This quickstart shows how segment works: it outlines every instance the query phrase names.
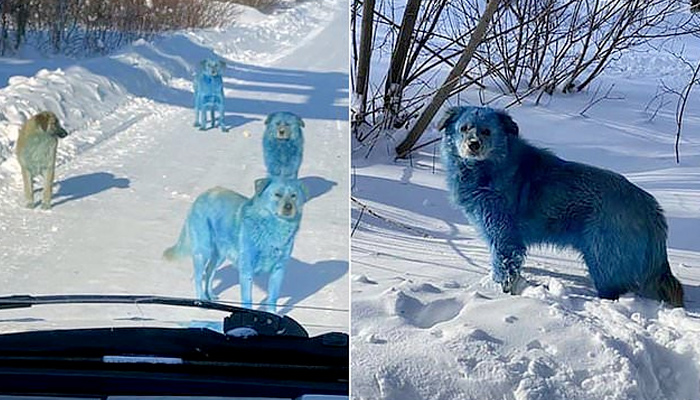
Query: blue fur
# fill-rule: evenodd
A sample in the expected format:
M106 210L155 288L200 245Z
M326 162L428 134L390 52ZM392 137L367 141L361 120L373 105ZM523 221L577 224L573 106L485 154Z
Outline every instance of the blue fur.
M211 127L214 128L216 120L214 112L218 112L218 122L219 126L222 131L228 131L224 124L224 89L222 75L226 63L210 58L202 61L194 81L194 97L195 119L194 126L204 130L207 122L207 111L211 111Z
M263 154L269 177L297 178L299 169L303 158L303 131L304 123L302 119L293 113L287 112L276 112L269 115L265 122L266 127L263 137ZM282 129L288 137L282 139L278 138L278 133Z
M453 203L464 211L468 219L479 231L491 248L493 279L502 285L504 292L513 292L528 246L545 244L561 247L571 247L579 251L588 267L590 275L600 297L614 299L627 292L634 292L647 297L663 300L673 305L682 305L682 287L672 275L668 264L666 247L667 225L660 206L652 196L616 173L584 164L562 160L548 151L534 147L519 137L518 127L508 115L501 111L478 107L454 107L447 112L440 127L445 130L442 141L442 158L446 167L447 183Z
M241 296L244 307L252 308L252 284L254 276L261 273L269 274L267 306L271 312L276 312L276 305L286 266L293 250L294 240L300 224L306 193L301 182L297 180L261 179L256 182L256 194L250 199L236 192L219 187L208 190L196 199L188 215L177 244L165 251L164 256L170 260L190 254L193 260L196 298L207 300L215 299L212 293L212 279L215 271L227 258L238 269L241 288ZM283 207L288 204L294 212L284 217Z

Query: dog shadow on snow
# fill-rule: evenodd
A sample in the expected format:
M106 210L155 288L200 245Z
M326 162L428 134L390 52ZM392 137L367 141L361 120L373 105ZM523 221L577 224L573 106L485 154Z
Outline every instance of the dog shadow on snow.
M250 122L257 121L261 121L261 118L253 118L231 113L225 112L224 115L224 124L227 131L223 133L230 133L230 130L244 125ZM213 128L209 120L204 129L198 128L197 127L198 131L204 132L208 131L221 132L220 127L217 123ZM194 116L194 111L192 111L192 115Z
M111 189L116 188L122 189L130 187L130 180L126 178L117 178L114 174L105 172L93 173L69 177L59 183L59 189L53 196L54 201L52 205L54 207L70 201L77 200Z
M335 120L347 120L348 106L344 104L348 97L348 73L307 71L246 64L218 56L228 64L223 76L227 91L225 99L225 110L236 110L236 115L225 115L227 127L234 128L247 122L243 114L263 115L282 110L293 112L304 118ZM199 61L213 55L211 49L194 42L186 35L174 35L167 40L159 41L157 46L145 42L131 46L130 51L139 62L132 61L132 57L106 57L98 63L86 63L82 66L94 74L104 76L117 83L132 95L146 97L160 103L177 106L192 110L192 121L194 121L193 96L191 89L169 84L178 80L192 81ZM161 79L145 66L158 65L167 71L166 79ZM289 94L304 100L300 101L288 101ZM236 80L236 84L231 83L232 78ZM154 86L161 90L153 90ZM182 58L186 53L187 59Z
M288 296L289 300L277 311L281 314L285 314L292 310L299 303L347 274L349 265L347 261L333 260L320 261L313 264L303 262L295 258L291 258L286 266L284 278L279 296L281 301ZM225 290L239 285L239 271L229 263L215 272L213 292L216 296L220 296ZM267 293L267 286L268 274L259 274L254 279L254 284ZM254 299L254 303L264 303L267 299Z

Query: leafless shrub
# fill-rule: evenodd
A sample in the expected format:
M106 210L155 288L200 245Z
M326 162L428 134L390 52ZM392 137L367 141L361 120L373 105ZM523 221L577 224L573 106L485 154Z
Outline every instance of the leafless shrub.
M20 43L31 36L35 45L45 51L74 55L101 53L105 53L139 38L150 38L157 34L173 30L219 26L227 22L219 11L220 3L237 3L268 10L279 4L280 0L114 0L1 0L0 13L0 51L3 55L8 50L18 47ZM10 32L15 32L15 41L9 41Z
M599 103L605 100L624 100L626 97L619 95L612 95L611 93L615 86L615 84L611 84L606 92L601 96L599 95L602 84L598 86L593 93L589 102L578 114L586 118L586 112L593 107Z
M615 0L611 1L591 0L522 0L510 2L496 19L491 40L484 41L482 67L494 71L490 77L503 93L513 93L534 88L550 93L559 90L564 92L581 91L600 75L613 59L626 50L655 38L686 34L699 31L697 21L691 16L681 14L688 7L682 0Z
M510 0L498 9L490 28L469 65L451 91L451 97L473 86L490 88L513 98L512 106L533 95L538 103L543 95L581 91L590 86L612 62L628 50L652 40L700 32L700 20L688 12L688 0ZM439 90L438 85L463 52L485 7L485 0L446 1L442 0L422 0L416 24L411 35L401 35L404 9L395 7L393 0L376 0L373 17L372 65L388 65L400 38L409 37L411 41L400 79L392 76L393 85L387 85L388 67L382 81L380 72L374 70L365 103L356 109L363 109L363 121L375 120L384 125L383 130L407 127L423 112L429 99ZM355 0L355 23L359 24L362 0ZM385 125L388 118L391 126Z

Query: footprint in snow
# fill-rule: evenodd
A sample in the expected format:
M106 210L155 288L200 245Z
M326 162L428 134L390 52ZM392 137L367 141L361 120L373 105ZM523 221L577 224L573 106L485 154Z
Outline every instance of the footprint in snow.
M352 278L354 282L374 285L378 284L376 281L372 280L365 275L363 274L359 274L361 275L356 275Z
M481 329L476 328L470 332L467 336L469 340L476 341L480 341L487 342L495 344L500 345L504 343L501 339L495 338L485 331Z
M386 300L386 305L389 312L403 318L410 324L419 328L426 329L431 328L437 324L451 320L458 316L463 306L461 302L454 298L438 299L425 303L421 302L420 300L401 291L397 291L390 294Z
M421 292L428 293L442 293L442 290L435 286L431 284L427 283L422 283L411 288L411 291L419 293Z

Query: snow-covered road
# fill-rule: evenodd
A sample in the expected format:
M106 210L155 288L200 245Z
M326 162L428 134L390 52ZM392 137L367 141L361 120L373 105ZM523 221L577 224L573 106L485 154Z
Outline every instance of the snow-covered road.
M302 223L280 296L282 312L300 321L313 333L334 330L348 331L349 292L348 201L348 9L344 1L304 6L308 15L294 10L267 17L258 15L251 25L282 33L287 26L293 41L275 40L273 36L250 50L235 52L246 46L245 23L223 31L183 34L151 43L139 43L118 55L90 61L90 73L103 74L118 87L114 109L74 130L61 157L52 211L28 210L20 206L21 186L14 158L6 160L4 185L0 188L0 282L3 294L96 293L152 294L193 297L191 261L168 263L161 259L161 252L175 241L190 204L199 193L217 184L251 195L254 180L266 174L262 159L262 136L264 116L275 111L292 111L305 119L305 158L299 174L313 197L305 206ZM193 127L190 68L212 49L229 62L225 74L226 122L232 129L225 134L218 130L199 131ZM223 301L239 301L238 276L229 264L217 272L213 286ZM7 313L8 322L0 322L0 330L11 329L17 318L31 330L26 311ZM40 315L76 319L75 308L64 312L50 307ZM254 301L261 301L265 295L266 282L262 276L254 290ZM87 306L79 319L100 319L101 311ZM75 68L64 71L68 88L78 75ZM289 25L299 13L306 16L296 28ZM169 318L182 320L183 311L176 310ZM137 71L156 78L138 80ZM249 34L251 42L265 36ZM305 305L329 310L305 309ZM11 85L4 94L11 97ZM143 310L129 311L138 316Z

